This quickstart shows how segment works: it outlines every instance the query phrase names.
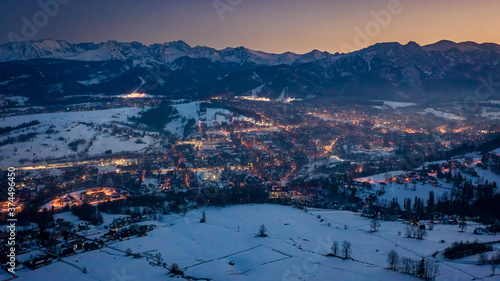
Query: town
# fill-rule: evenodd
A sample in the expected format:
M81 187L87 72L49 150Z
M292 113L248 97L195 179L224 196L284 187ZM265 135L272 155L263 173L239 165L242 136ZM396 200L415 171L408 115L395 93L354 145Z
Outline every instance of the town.
M1 145L14 154L25 149L37 157L21 159L16 163L3 155L0 161L4 167L13 166L17 171L16 213L21 226L17 233L16 250L20 263L17 269L34 270L72 255L112 246L116 242L147 235L170 216L204 208L261 203L333 210L348 210L372 220L372 231L376 231L379 221L404 221L408 226L429 231L439 224L467 228L475 234L495 235L500 229L498 186L500 176L499 127L496 117L500 111L498 104L481 104L481 114L462 115L457 103L428 107L416 104L373 101L365 104L341 102L322 106L300 101L267 100L218 97L205 101L173 101L137 95L126 99L118 98L114 102L48 108L23 111L21 119L12 116L13 108L3 110L6 140ZM63 127L43 115L83 113L89 115L73 122L69 114ZM8 201L1 202L3 222L8 220ZM45 138L61 139L59 147L43 144ZM405 235L423 238L423 232L409 229ZM94 118L91 114L107 114L108 110L113 117L108 119ZM143 258L161 263L155 254L142 254ZM70 130L77 127L90 133L78 136ZM134 116L115 111L133 109ZM4 246L2 258L6 258L8 249ZM2 190L2 198L7 198L7 192ZM47 146L55 152L47 154ZM125 255L134 255L130 250Z

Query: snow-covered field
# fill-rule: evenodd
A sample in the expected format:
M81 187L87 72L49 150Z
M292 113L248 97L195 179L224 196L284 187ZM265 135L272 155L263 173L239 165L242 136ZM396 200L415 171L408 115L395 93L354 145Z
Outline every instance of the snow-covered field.
M430 191L433 191L436 198L439 198L446 193L450 196L453 185L452 183L447 183L438 179L438 183L442 186L434 186L428 183L422 185L422 182L403 184L394 183L384 185L379 182L385 181L385 173L357 179L357 180L363 182L368 182L372 184L372 190L361 190L360 193L361 197L367 197L371 194L375 194L379 191L383 189L385 193L377 197L381 204L384 201L389 202L396 197L401 207L403 207L403 203L405 198L411 199L413 201L416 196L427 201ZM404 173L403 171L394 171L389 173L390 175L394 177Z
M489 152L492 153L496 155L500 155L500 148L496 149Z
M415 103L406 102L402 102L388 101L382 100L383 104L390 107L394 109L396 109L400 107L408 107L418 105Z
M179 118L175 119L166 125L166 130L170 131L171 133L179 136L183 136L183 130L189 119L195 119L197 125L200 119L205 122L208 128L212 127L216 124L223 122L230 124L232 118L228 118L234 114L227 109L211 108L207 108L205 112L200 112L200 108L201 102L189 102L187 103L181 103L173 105L179 113ZM244 118L244 116L240 116L240 118Z
M11 166L27 165L37 162L65 157L75 157L82 153L90 155L100 155L110 150L114 153L132 151L141 151L154 144L154 140L149 135L133 137L124 132L113 133L112 127L132 131L141 135L145 133L143 129L133 129L127 126L129 117L136 116L146 108L133 108L121 108L104 110L21 115L11 116L1 118L1 127L14 126L38 120L40 124L26 128L13 131L0 137L0 142L23 135L37 133L36 137L24 142L17 142L0 146L0 168ZM200 120L206 123L209 128L224 122L230 123L233 115L228 109L207 108L206 112L200 112L200 102L177 103L173 106L179 111L179 117L165 126L168 131L179 136L183 136L185 126L190 119L195 119L197 125ZM75 151L70 148L69 144L78 140L84 140ZM240 119L245 117L240 115Z
M493 109L491 108L487 109L483 109L482 114L481 112L481 117L483 117L491 119L500 119L500 110L496 108Z
M500 104L500 100L490 100L487 102L494 104Z
M176 135L181 136L183 135L183 130L189 119L194 119L197 123L199 119L200 102L191 102L189 103L181 103L174 106L179 114L179 118L172 121L166 125L166 130Z
M448 113L437 110L433 108L427 108L420 114L429 114L429 113L434 115L437 117L438 117L450 120L463 120L466 118L461 117L451 113Z
M88 154L94 155L103 153L111 149L113 153L125 151L139 151L146 148L153 140L147 136L142 138L143 143L137 143L137 139L131 138L125 135L112 134L112 130L108 128L97 129L97 127L114 121L121 122L128 122L128 117L135 116L143 109L139 108L119 108L115 109L92 111L53 113L13 116L2 118L1 127L18 125L36 120L41 121L39 125L17 130L1 136L0 142L8 138L31 133L37 133L36 137L30 141L8 144L0 147L0 167L6 167L11 165L18 166L21 159L25 163L30 163L34 160L40 160L48 157L57 158L77 155L77 153L69 148L68 144L76 140L83 139L86 143L79 145L77 151L81 151L88 148ZM88 147L93 139L92 145Z
M382 222L380 230L374 233L369 232L369 220L347 211L317 210L302 211L291 207L271 205L247 205L224 208L206 208L207 223L199 223L202 210L191 211L184 217L177 215L164 216L162 223L154 222L158 227L146 236L116 243L102 249L62 258L66 262L88 270L86 274L74 266L60 261L33 271L26 269L18 271L19 280L47 280L56 273L63 280L181 280L177 277L170 277L165 269L150 265L145 258L137 259L126 257L122 251L131 248L133 252L150 253L160 252L166 264L178 263L187 276L217 280L340 280L348 281L381 280L417 280L413 277L387 270L387 253L394 249L402 256L418 259L423 257L438 262L441 268L437 281L454 280L494 280L498 277L489 277L490 267L442 260L439 255L432 257L433 252L441 251L455 241L467 240L492 241L499 240L499 236L476 236L470 229L462 234L455 225L436 225L425 240L411 239L398 235L398 231L404 232L404 225L400 222ZM345 240L352 242L352 260L323 256L329 252L333 241L341 242ZM261 223L267 226L269 237L265 238L255 237Z

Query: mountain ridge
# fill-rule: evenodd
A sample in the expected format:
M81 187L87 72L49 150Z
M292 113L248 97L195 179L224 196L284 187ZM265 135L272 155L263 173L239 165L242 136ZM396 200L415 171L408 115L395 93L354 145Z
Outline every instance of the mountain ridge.
M305 54L292 53L272 54L240 47L219 50L203 46L192 47L183 41L176 41L159 44L144 45L138 42L122 43L111 41L100 43L84 43L72 44L65 41L45 40L8 43L0 46L0 90L3 94L22 95L29 97L34 101L51 102L63 97L73 95L117 95L129 93L141 85L143 78L147 83L138 90L149 94L178 98L188 97L197 99L218 96L252 95L252 91L257 88L261 97L277 98L285 88L289 88L289 96L304 99L316 98L333 100L345 98L368 99L388 99L402 101L441 101L462 100L475 93L476 89L492 76L496 82L500 76L500 45L491 43L455 42L443 40L423 47L412 41L405 44L394 42L378 43L360 50L344 54L323 52L315 50ZM486 95L488 99L500 99L498 88Z
M35 41L23 41L7 43L0 46L0 62L7 62L23 60L41 59L45 58L50 59L64 59L69 60L92 61L134 59L138 60L142 57L160 63L170 63L183 56L187 56L193 58L206 58L216 62L230 63L234 62L243 63L247 61L260 65L292 64L296 59L314 52L303 54L298 54L290 52L285 52L281 54L270 53L249 49L242 46L238 47L227 47L220 50L205 46L196 46L192 47L182 40L146 45L139 42L119 42L111 40L100 43L81 43L73 44L63 40L44 39Z
M228 47L219 50L211 47L197 45L193 47L181 40L146 45L136 41L130 42L119 42L112 40L100 43L85 42L73 44L64 40L42 39L36 40L12 42L0 45L0 62L7 62L21 60L28 60L45 58L88 61L119 60L145 58L160 63L170 63L183 56L188 56L192 58L206 58L216 62L236 62L243 63L249 61L259 65L273 65L284 64L305 63L339 55L339 53L334 54L326 51L313 50L307 53L299 54L287 51L283 53L270 53L246 48L242 46L238 47ZM449 40L442 40L435 43L421 46L425 51L447 51L456 48L463 52L476 50L500 52L500 45L493 43L484 43L480 44L469 41L457 43ZM350 53L359 52L380 44L402 44L395 42L379 43ZM419 45L411 40L407 45Z

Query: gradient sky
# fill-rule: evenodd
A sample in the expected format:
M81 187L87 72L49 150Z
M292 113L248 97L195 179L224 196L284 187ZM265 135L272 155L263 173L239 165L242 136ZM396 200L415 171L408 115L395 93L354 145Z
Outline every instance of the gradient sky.
M13 33L22 36L23 16L33 23L33 16L43 10L37 2L57 1L70 3L60 5L60 12L49 18L47 24L39 28L32 39L50 38L66 40L73 43L84 42L100 42L111 40L124 42L137 41L146 44L183 40L192 46L203 45L217 48L245 46L252 49L278 53L288 51L303 53L316 49L332 52L342 51L342 44L358 49L379 42L402 42L415 41L422 45L436 42L443 39L459 42L468 41L500 43L500 1L496 0L322 0L216 0L227 5L242 2L222 14L222 19L214 7L214 0L28 0L0 0L0 44L8 42L8 34ZM376 30L361 44L356 43L356 27L364 31L367 24L374 21L372 11L386 10L391 1L399 1L402 11L393 15L388 25ZM43 16L38 19L43 21Z

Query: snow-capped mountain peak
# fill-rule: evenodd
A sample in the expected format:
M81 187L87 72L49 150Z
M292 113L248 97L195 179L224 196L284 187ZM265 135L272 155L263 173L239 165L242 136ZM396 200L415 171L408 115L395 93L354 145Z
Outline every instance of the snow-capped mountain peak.
M171 63L177 59L186 56L192 58L201 58L208 59L213 62L242 64L249 63L257 65L269 66L283 64L288 64L308 62L323 59L331 54L315 50L305 55L301 55L288 52L281 54L275 54L252 50L242 46L234 48L230 47L220 50L204 46L200 46L192 47L185 42L181 40L146 46L138 42L125 43L114 41L109 41L97 44L93 43L84 43L74 44L64 41L48 39L36 41L28 41L8 43L0 46L0 62L49 58L56 59L87 61L124 60L130 59L137 61L155 61L161 63Z

